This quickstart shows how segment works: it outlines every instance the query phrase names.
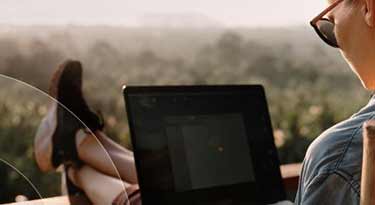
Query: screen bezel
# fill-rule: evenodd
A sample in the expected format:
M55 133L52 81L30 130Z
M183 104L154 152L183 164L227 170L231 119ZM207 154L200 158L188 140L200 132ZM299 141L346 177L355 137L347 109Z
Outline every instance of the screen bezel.
M279 166L280 164L274 140L269 112L264 89L262 85L220 85L218 86L128 86L124 86L123 91L126 107L131 138L134 151L135 160L141 192L143 204L174 204L178 201L178 204L189 204L202 202L202 204L215 204L220 201L226 204L242 204L241 201L245 203L249 202L247 198L252 198L257 200L253 203L260 204L266 204L278 202L287 199L282 181ZM143 189L145 182L139 170L140 159L137 150L137 136L134 130L132 111L130 103L126 103L132 95L145 95L162 94L169 95L173 93L190 93L217 93L230 92L243 93L245 96L250 94L262 101L261 106L262 112L265 119L265 127L268 131L268 133L261 142L251 146L252 154L257 157L253 159L257 182L255 187L249 183L238 184L221 187L216 187L199 190L193 190L180 193L174 192L156 192Z

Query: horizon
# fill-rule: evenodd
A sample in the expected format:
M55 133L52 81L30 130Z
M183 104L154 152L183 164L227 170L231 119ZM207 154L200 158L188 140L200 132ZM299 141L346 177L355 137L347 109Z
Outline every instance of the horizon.
M167 29L174 30L172 29L181 30L185 29L198 30L227 30L225 29L234 30L240 30L245 29L243 30L264 29L303 29L308 28L311 26L308 24L282 25L278 25L250 26L245 25L229 26L204 27L184 26L185 27L179 26L164 26L140 25L108 24L77 24L79 23L73 24L54 24L42 23L24 24L18 23L20 24L5 24L0 22L0 29L9 28L35 28L39 27L54 28L99 28L103 27L112 28L135 29Z
M53 0L37 0L33 1L21 0L16 2L11 0L4 0L0 6L0 25L80 25L85 26L98 25L136 27L140 27L151 24L162 25L164 24L179 25L184 23L197 25L197 27L214 26L227 28L246 27L279 27L302 26L308 24L309 20L318 13L325 8L325 1L316 2L311 0L291 0L287 1L279 0L274 0L273 2L263 1L257 2L256 6L249 1L240 0L234 3L221 0L193 0L187 1L165 0L161 0L157 2L148 2L144 0L139 0L135 2L130 2L126 0L82 0L78 1L70 0L65 0L64 2Z

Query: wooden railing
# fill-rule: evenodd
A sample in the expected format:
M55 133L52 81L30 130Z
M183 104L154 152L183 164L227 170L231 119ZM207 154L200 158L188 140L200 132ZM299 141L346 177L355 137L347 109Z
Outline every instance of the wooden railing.
M4 205L91 205L91 203L84 197L74 197L62 196L58 196L56 197L48 198L36 200L20 202L18 202L6 204Z
M297 191L300 174L302 166L302 164L301 163L298 163L294 164L281 165L281 167L280 167L283 180L286 191Z
M82 197L72 197L64 196L60 196L58 197L48 198L40 200L27 201L8 204L6 205L90 205L86 198ZM285 187L287 191L296 191L298 187L298 184L299 176L301 168L301 164L286 164L288 165L283 165L280 167Z
M69 205L70 203L68 197L64 196L62 196L58 197L48 198L40 200L27 201L23 202L19 202L8 204L5 205L16 205L14 204L21 205L56 205Z

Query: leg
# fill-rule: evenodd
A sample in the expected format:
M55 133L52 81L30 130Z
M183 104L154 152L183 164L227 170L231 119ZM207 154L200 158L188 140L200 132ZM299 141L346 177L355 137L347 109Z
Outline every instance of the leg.
M130 186L129 184L116 178L105 175L86 165L78 169L70 168L68 171L69 178L76 186L81 188L86 194L89 199L95 204L111 204L118 195L125 190Z
M96 138L90 135L86 136L81 142L77 141L77 147L79 158L87 164L101 172L107 175L114 177L118 177L118 173L117 173L115 168L116 167L118 171L121 178L126 181L133 184L137 184L138 182L135 165L133 153L113 141L100 131L95 132ZM98 140L103 146L98 143L97 138ZM112 162L113 161L115 167L114 168ZM109 156L112 160L112 161L109 160Z

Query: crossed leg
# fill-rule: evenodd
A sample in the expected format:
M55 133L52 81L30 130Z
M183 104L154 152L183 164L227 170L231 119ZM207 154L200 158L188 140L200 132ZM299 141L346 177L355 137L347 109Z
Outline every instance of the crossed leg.
M127 195L123 192L129 189L137 189L137 184L138 182L135 167L133 153L129 150L116 143L100 131L96 131L94 136L79 130L76 137L76 144L79 157L84 164L81 168L76 168L70 167L67 174L69 178L75 185L83 190L91 201L95 204L113 204L115 200L120 197L120 201L123 201L127 199Z
M100 205L108 205L113 204L114 200L125 190L131 186L131 185L125 182L113 177L104 174L96 170L89 166L85 165L78 169L69 168L67 173L71 181L78 187L85 191L85 193L90 200L95 204Z
M133 153L129 150L114 142L101 131L96 131L95 134L97 140L94 136L87 134L81 142L77 142L77 147L79 158L86 164L107 175L118 178L120 174L121 179L131 184L138 184L138 182L135 165ZM97 138L103 146L103 147L98 143Z

